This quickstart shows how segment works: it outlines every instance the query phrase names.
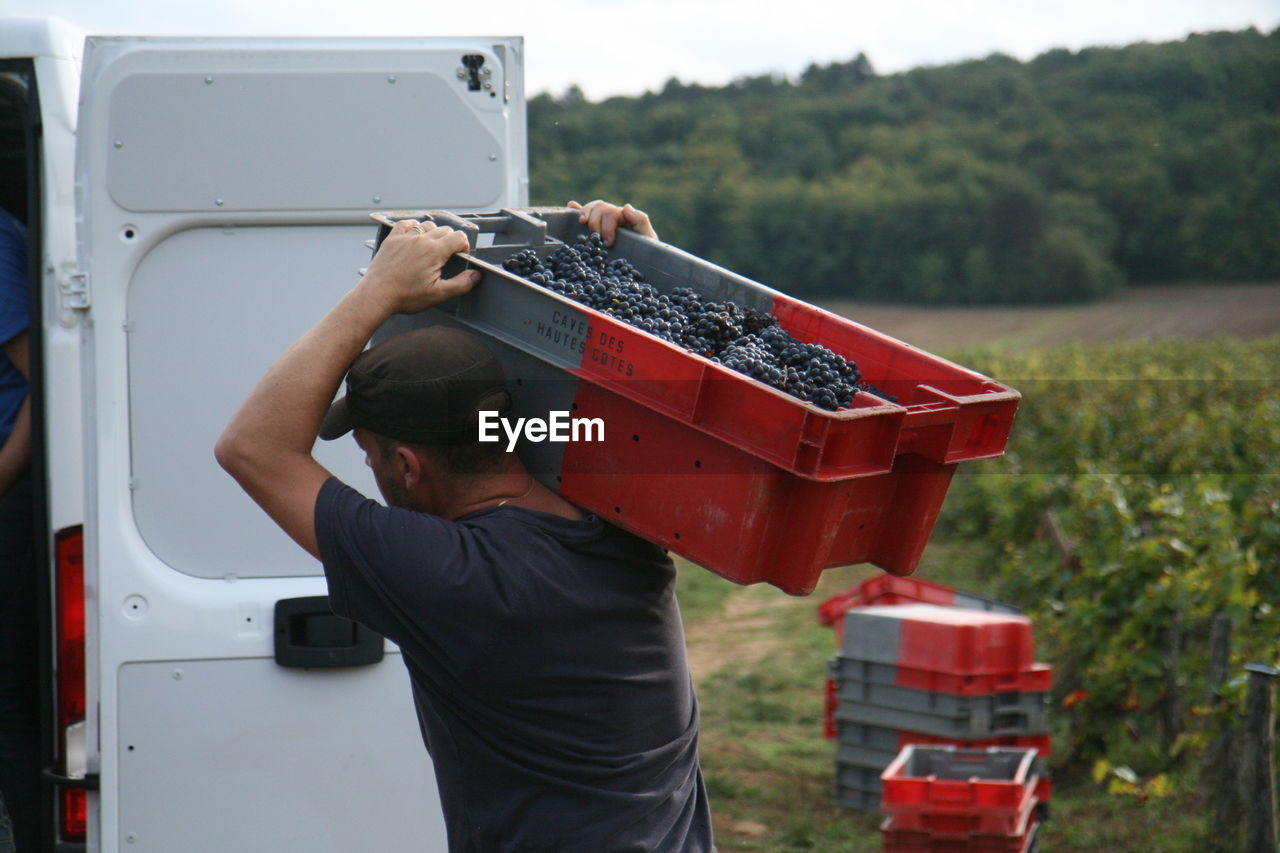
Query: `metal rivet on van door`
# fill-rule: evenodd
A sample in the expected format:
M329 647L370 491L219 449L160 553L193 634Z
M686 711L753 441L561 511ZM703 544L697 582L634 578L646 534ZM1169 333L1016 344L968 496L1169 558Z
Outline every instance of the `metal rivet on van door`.
M374 195L372 198L373 203L377 204L382 202L382 198L380 195Z
M205 76L204 81L207 84L211 84L214 82L214 78L211 76Z
M130 595L125 600L123 606L123 612L127 619L136 620L142 619L145 615L148 609L148 602L142 595Z
M175 669L172 674L173 680L182 680L183 676L183 671L180 669Z
M115 139L113 144L115 148L119 149L123 147L123 141L120 139Z
M218 206L223 206L224 204L224 199L222 198L217 198L214 203Z
M390 84L394 84L396 81L396 75L392 74L387 76L387 82Z
M497 153L490 153L488 157L488 159L492 162L497 161L498 157Z
M126 833L125 840L129 843L136 843L137 837L135 833Z

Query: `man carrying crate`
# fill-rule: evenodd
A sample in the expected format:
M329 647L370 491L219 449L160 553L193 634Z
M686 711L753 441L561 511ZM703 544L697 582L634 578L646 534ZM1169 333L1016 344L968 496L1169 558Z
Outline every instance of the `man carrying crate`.
M383 634L401 646L425 742L434 763L452 851L714 851L708 805L697 754L698 714L674 592L674 566L661 549L585 513L536 481L504 444L477 441L477 411L502 410L510 404L501 367L476 337L442 326L399 335L361 353L374 331L394 313L417 313L468 291L480 278L474 271L443 280L440 271L451 256L469 248L460 232L404 220L393 228L361 281L334 309L275 362L232 418L216 447L217 460L293 539L323 562L333 609ZM388 507L365 498L335 479L310 454L316 436L333 439L350 431L365 453ZM598 201L585 206L580 220L610 243L619 225L656 237L644 213ZM347 396L329 407L345 373Z

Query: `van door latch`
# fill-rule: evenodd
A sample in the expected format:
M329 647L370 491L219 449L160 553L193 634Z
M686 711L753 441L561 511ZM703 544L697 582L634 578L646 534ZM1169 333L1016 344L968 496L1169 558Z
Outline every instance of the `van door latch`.
M69 776L59 772L54 767L45 767L40 774L44 782L60 787L72 789L100 790L100 774L92 773L81 776Z
M76 310L87 310L90 306L89 279L87 273L79 272L70 275L61 283L60 288L62 294L64 306L69 309Z
M457 68L457 77L467 85L467 89L474 92L487 91L492 95L494 86L492 79L493 73L491 68L485 67L485 57L480 54L466 54L461 59L462 65Z

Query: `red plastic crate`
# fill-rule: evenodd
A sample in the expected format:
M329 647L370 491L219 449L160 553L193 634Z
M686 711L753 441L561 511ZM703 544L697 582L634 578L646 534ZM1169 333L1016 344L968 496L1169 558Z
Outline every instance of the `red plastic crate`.
M896 604L908 601L935 604L941 606L954 606L956 590L942 585L916 578L881 575L870 578L851 588L830 598L818 606L819 623L836 629L838 645L842 638L844 613L852 607L879 604Z
M607 433L605 442L565 445L558 490L564 498L733 581L744 584L766 581L791 594L808 594L815 586L823 569L868 561L890 571L913 571L923 551L956 467L911 455L896 457L889 472L831 482L811 480L788 472L713 436L686 428L652 408L599 386L584 384L578 387L576 417L603 417L607 423L626 423L627 429ZM687 477L672 477L669 471L690 471ZM636 473L656 469L665 473Z
M924 808L906 809L895 809L882 805L887 814L887 819L881 827L893 830L906 830L929 833L935 839L967 839L973 835L1020 835L1025 832L1032 814L1038 808L1039 800L1033 795L1027 797L1021 808L1015 811L979 809L945 810Z
M1028 672L1034 667L1034 646L1030 620L1023 616L914 604L910 605L855 608L845 614L845 634L841 657L891 665L924 673L947 673L955 675L993 675ZM901 684L927 690L935 689L927 684ZM899 676L898 682L917 677Z
M981 750L970 750L947 746L908 745L882 774L882 805L886 812L913 809L948 811L959 810L1020 813L1028 801L1034 799L1040 776L1034 771L1036 750L993 747Z
M1044 663L1035 663L1024 670L978 674L955 675L905 667L899 667L897 683L901 686L930 691L960 695L979 695L991 693L1020 692L1046 692L1052 688L1052 666Z
M975 833L965 837L952 837L940 836L928 831L890 828L888 819L881 826L884 853L978 853L1031 853L1038 829L1033 810L1020 832L1008 834Z
M843 645L844 615L851 607L919 603L1018 614L1022 611L1016 606L986 598L918 578L889 575L879 575L870 578L853 587L826 600L817 609L819 622L835 630L837 647Z
M1020 394L993 380L706 262L671 246L622 230L611 254L630 260L659 290L688 285L709 298L724 299L770 314L798 339L822 344L857 363L864 380L899 398L897 404L860 391L846 410L828 412L507 272L499 266L504 258L528 245L545 254L583 232L575 210L549 207L467 217L436 216L469 232L474 247L479 230L495 234L494 245L473 248L469 263L484 276L471 292L432 311L390 324L386 333L441 322L457 323L556 369L576 384L572 399L575 418L601 418L608 425L604 441L568 443L550 476L563 497L738 583L765 581L796 595L812 591L823 568L869 561L894 574L910 574L918 562L958 462L1001 455L1008 438ZM380 215L382 239L395 219L425 216L419 211Z
M835 679L828 677L825 681L824 698L824 713L823 717L824 729L824 737L828 740L836 740L838 733L838 727L835 716L839 704L838 691L838 686Z
M904 731L899 731L899 750L911 745L935 746L933 745L954 746L965 749L983 749L991 747L999 747L1035 750L1039 758L1048 758L1051 754L1051 734L1031 735L1017 735L971 740L954 740L926 734ZM1041 777L1041 781L1045 783L1044 796L1039 797L1043 800L1048 800L1047 777Z

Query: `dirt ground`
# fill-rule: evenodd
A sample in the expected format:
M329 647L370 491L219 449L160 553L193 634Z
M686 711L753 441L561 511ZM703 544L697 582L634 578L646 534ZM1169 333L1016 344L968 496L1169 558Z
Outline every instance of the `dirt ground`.
M1021 350L1076 341L1099 342L1171 338L1206 339L1223 336L1249 338L1280 334L1280 284L1189 285L1133 286L1103 301L1075 306L1025 307L942 307L897 306L844 301L824 303L822 307L928 351L948 351L995 343Z
M788 599L775 595L762 596L750 588L735 588L728 594L723 613L719 618L686 626L689 663L695 684L699 684L730 661L747 666L762 659L782 645L783 639L772 629L771 611L788 604Z

